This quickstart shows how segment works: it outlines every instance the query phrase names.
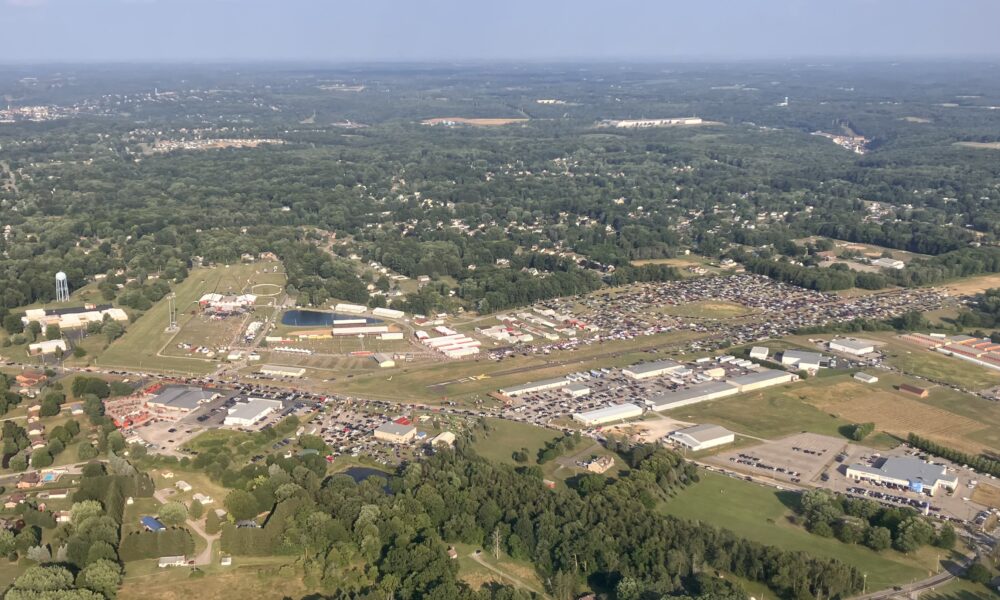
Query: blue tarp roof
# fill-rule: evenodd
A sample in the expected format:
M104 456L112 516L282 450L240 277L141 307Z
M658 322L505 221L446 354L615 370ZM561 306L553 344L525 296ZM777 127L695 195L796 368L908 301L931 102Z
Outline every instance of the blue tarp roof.
M153 531L158 531L166 528L157 518L149 516L143 516L140 520L142 525L147 528Z

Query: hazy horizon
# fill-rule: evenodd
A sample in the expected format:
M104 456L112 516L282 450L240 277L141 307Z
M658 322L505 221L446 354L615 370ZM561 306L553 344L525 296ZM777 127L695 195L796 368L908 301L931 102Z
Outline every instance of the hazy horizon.
M951 3L934 0L846 0L821 4L802 0L711 1L657 3L627 0L611 4L588 0L556 0L539 4L514 0L500 7L477 6L455 0L438 0L422 3L382 0L351 4L313 0L0 0L0 20L6 27L0 42L0 63L178 63L284 62L315 63L394 63L569 62L597 61L678 62L844 60L987 60L1000 58L1000 40L993 30L1000 17L1000 3L984 0Z

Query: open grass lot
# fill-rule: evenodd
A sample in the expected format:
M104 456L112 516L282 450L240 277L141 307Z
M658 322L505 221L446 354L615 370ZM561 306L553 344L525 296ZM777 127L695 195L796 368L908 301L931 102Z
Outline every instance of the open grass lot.
M801 550L813 555L839 559L868 573L868 590L883 589L898 583L909 583L912 579L925 577L929 570L935 570L936 553L934 549L923 549L910 556L891 551L876 553L862 546L844 544L832 538L824 538L810 534L805 529L791 523L788 518L793 514L790 508L796 500L793 492L783 492L717 474L702 472L702 481L682 491L663 505L664 512L681 518L694 519L733 531L739 535L758 542L775 545L787 550Z
M939 587L921 593L920 598L923 600L994 600L998 597L996 593L990 590L984 585L973 583L963 579L954 579Z
M513 465L516 464L511 456L512 452L523 447L528 449L528 453L532 464L539 449L543 447L547 442L557 438L560 434L547 429L528 424L498 419L487 419L491 429L487 434L478 433L478 438L473 447L478 454L491 461Z
M1000 487L981 482L973 492L971 497L974 502L987 506L1000 509Z
M159 569L153 560L128 563L123 585L117 596L120 600L181 600L189 598L235 598L278 599L290 597L302 597L313 591L304 586L301 575L290 563L287 557L234 557L232 567L213 566L204 568L206 575L200 578L190 578L191 569L187 567Z
M706 319L729 319L753 314L753 310L736 303L725 301L702 301L673 306L664 306L660 312L673 316Z
M459 578L467 583L474 589L495 584L509 585L529 591L540 591L544 588L535 570L530 563L515 560L503 554L497 559L485 549L467 544L455 544L455 549L458 555ZM473 553L477 550L483 550L478 557L474 558Z
M557 376L585 369L600 367L626 366L641 360L662 357L674 346L701 336L697 333L678 332L585 346L573 351L513 357L500 361L492 361L484 358L455 361L443 361L439 363L385 370L372 374L361 374L352 378L340 376L329 387L331 391L405 401L435 402L444 399L462 401L481 399L488 393L504 386ZM658 354L650 355L650 349L659 349Z
M524 118L476 118L454 117L441 117L439 118L433 118L422 121L423 125L436 125L450 122L478 126L499 126L517 123L525 123L530 119Z
M960 142L955 142L953 145L968 148L985 149L1000 150L1000 142L977 142L964 141Z
M988 289L1000 287L1000 273L980 276L963 278L951 281L941 286L954 295L975 294L983 292Z
M176 336L180 336L189 325L198 326L200 318L197 301L205 293L243 292L260 283L274 283L276 278L284 278L283 274L273 272L278 263L261 263L239 264L192 270L187 279L175 287L178 324L182 330L176 334L165 331L168 321L168 306L166 298L157 303L136 322L129 324L125 334L114 342L94 363L106 367L137 368L141 370L204 374L214 370L217 362L201 358L165 356L159 354ZM220 340L219 343L227 343L231 340Z
M700 423L706 422L718 424L740 433L767 438L774 438L805 431L834 436L841 436L840 429L851 422L835 417L813 406L807 399L815 392L815 387L822 386L825 381L818 379L804 381L688 406L664 413L670 417L679 420Z

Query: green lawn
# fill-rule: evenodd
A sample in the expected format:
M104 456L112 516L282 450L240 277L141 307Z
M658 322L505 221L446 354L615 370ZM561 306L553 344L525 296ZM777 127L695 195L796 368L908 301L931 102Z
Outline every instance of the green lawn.
M547 429L528 424L498 419L487 419L492 429L487 435L477 431L478 438L473 446L478 454L492 461L513 465L516 464L511 455L514 451L524 447L528 449L529 457L529 464L533 464L538 450L549 441L557 438L560 434Z
M994 600L999 596L983 585L974 583L961 579L954 579L940 587L925 592L920 595L922 600Z
M942 381L976 390L1000 385L1000 371L990 369L956 358L950 357L912 345L897 341L894 335L884 334L871 338L889 342L883 348L889 364L904 371L938 381Z
M837 558L867 573L869 590L883 589L898 583L908 583L913 579L926 577L929 569L934 569L937 556L935 550L926 548L910 556L891 551L876 553L862 546L844 544L832 538L823 538L812 534L787 520L793 514L788 505L795 501L793 492L783 492L713 473L702 472L702 481L682 491L663 505L664 512L682 518L699 520L734 532L748 539L777 546L787 550L801 550L816 556Z

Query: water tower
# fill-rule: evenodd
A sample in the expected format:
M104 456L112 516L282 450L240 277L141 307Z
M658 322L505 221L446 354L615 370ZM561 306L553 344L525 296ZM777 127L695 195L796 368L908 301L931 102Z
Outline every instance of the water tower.
M60 271L55 275L56 283L56 302L65 302L69 300L69 292L67 276L65 272Z

